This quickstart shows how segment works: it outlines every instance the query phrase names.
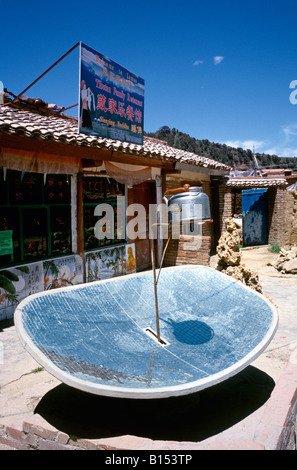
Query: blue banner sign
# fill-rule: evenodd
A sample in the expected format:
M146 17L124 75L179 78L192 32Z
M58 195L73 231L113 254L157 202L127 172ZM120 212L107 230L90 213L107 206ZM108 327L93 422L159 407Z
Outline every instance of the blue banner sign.
M143 145L143 138L144 96L144 80L133 73L120 66L116 63L82 43L80 43L80 76L79 111L79 132L86 134L93 135Z

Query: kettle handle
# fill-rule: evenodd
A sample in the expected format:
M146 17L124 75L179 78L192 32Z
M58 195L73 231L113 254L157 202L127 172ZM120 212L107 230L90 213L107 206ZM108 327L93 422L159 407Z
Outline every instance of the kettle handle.
M171 195L180 193L185 192L189 192L189 189L190 185L188 184L184 184L183 187L179 188L171 189L166 191L165 194L166 195Z

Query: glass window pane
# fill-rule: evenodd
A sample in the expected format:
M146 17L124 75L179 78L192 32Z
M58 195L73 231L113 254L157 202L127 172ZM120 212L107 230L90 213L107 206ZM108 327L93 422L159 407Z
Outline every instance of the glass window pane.
M7 203L7 183L8 182L4 181L4 172L2 168L0 168L0 205L6 205Z
M106 200L112 200L116 201L117 196L123 196L125 193L125 186L112 179L107 179L106 184Z
M103 246L110 245L114 242L111 237L97 238L95 234L95 226L100 220L100 219L104 218L102 225L99 230L104 234L104 232L111 233L112 227L112 221L107 219L105 210L103 211L101 217L94 215L96 205L84 206L84 230L85 248L86 250L96 248Z
M126 208L125 201L122 197L119 204L114 204L114 209L115 239L115 243L122 243L126 241Z
M71 218L70 207L61 207L51 207L51 239L52 255L62 255L67 254L71 252Z
M93 177L84 177L83 180L83 194L84 202L87 203L94 203L99 202L97 203L104 201L105 195L105 186L106 180L105 178Z
M85 238L85 250L113 244L122 243L126 241L125 228L126 221L125 210L125 185L119 183L115 180L111 178L97 177L84 177L84 216ZM99 240L96 237L94 233L94 227L99 220L98 216L94 216L95 205L105 203L110 204L114 213L114 224L112 226L112 221L107 221L105 225L102 225L101 232L107 231L108 236ZM114 236L112 239L110 234L113 226L114 226ZM120 201L117 200L117 196L122 196ZM103 212L102 217L106 219L106 214ZM119 219L117 218L117 214L119 214ZM119 201L119 206L116 205Z
M43 176L42 174L19 172L21 171L14 171L8 170L7 175L9 186L9 191L10 203L13 204L31 205L42 204L43 200Z
M24 247L24 256L25 260L46 257L47 255L47 213L46 209L23 209L23 225Z
M70 178L66 175L46 175L45 192L45 204L70 204Z
M22 188L21 179L21 172L9 170L7 172L7 178L9 189L9 200L11 204L19 204L24 203L24 196Z
M95 206L85 206L84 209L84 239L85 249L90 249L97 248L99 245L99 240L95 237L94 230L95 225L99 218L94 216L94 212Z
M11 263L20 261L20 254L19 231L19 225L18 208L6 208L0 207L0 232L7 231L7 233L12 232L11 237L12 235L13 249L13 254L0 255L0 266L11 264ZM1 252L1 246L0 248L0 254Z
M110 245L114 243L114 220L111 219L114 218L112 211L110 214L105 211L102 211L102 215L101 217L97 217L96 221L100 221L102 218L102 223L99 223L100 230L102 234L102 237L100 237L100 246L105 246ZM114 209L112 206L112 210ZM104 236L105 234L106 232L106 236Z

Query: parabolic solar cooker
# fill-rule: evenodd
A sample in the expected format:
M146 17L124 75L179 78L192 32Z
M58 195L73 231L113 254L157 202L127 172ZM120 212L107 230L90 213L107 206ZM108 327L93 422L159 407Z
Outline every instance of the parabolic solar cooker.
M221 382L241 371L261 354L274 336L278 323L276 308L262 295L227 275L208 267L189 265L185 266L164 268L158 282L158 308L160 337L156 333L156 320L154 282L150 271L53 290L31 295L21 302L15 312L15 325L24 347L47 371L63 382L73 387L95 394L116 397L148 399L184 395L196 392Z

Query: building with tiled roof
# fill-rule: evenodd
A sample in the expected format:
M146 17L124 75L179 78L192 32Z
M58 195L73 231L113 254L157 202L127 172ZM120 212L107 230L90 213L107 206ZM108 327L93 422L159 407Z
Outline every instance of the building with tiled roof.
M252 188L256 187L261 188L276 187L280 187L287 186L287 180L283 177L232 177L234 178L229 178L227 182L226 181L226 186L236 188Z
M151 260L148 221L150 208L162 204L165 191L186 184L202 187L211 200L212 178L222 178L229 174L230 168L222 163L185 151L171 147L166 142L144 136L142 145L125 142L79 133L77 119L65 114L56 106L22 96L14 102L8 99L0 108L0 268L9 269L20 280L19 285L24 284L23 292L16 292L8 278L5 285L0 285L0 315L9 315L15 305L26 293L31 292L143 270L151 267ZM134 217L136 237L128 236L126 223L132 218L125 211L135 203L145 208L145 215ZM207 255L204 250L197 252L196 261L208 264L213 227L211 219L204 237L207 243ZM160 228L155 243L157 261L162 257L163 241ZM103 203L112 208L112 219L99 209Z
M251 189L267 190L268 208L269 243L279 239L281 230L284 194L286 180L281 176L233 178L229 176L231 168L217 161L169 146L166 142L144 136L142 145L78 133L78 119L65 115L60 107L21 96L15 103L6 99L5 104L0 105L0 275L0 319L11 314L16 303L30 293L147 269L151 267L151 243L149 232L150 209L162 206L164 194L178 188L183 192L185 185L201 187L208 197L210 205L210 219L203 221L200 241L194 247L182 233L178 242L168 246L167 260L172 264L188 263L208 264L211 251L215 249L218 240L224 228L224 219L233 216L244 191ZM157 229L155 244L157 262L162 258L164 235L162 229ZM11 280L2 278L7 269L19 280L17 285L20 291L16 290ZM144 208L145 214L128 211L134 204ZM163 214L158 212L157 219L163 222ZM135 236L131 237L128 229L129 223ZM111 207L111 214L101 208Z
M52 111L47 108L23 107L10 105L12 106L0 106L0 133L7 136L16 136L34 140L40 142L62 144L71 146L77 149L84 149L92 150L95 160L98 154L97 151L101 151L100 156L108 157L101 152L112 152L117 153L115 160L124 159L124 155L137 158L148 165L157 166L168 163L168 166L178 165L191 165L209 170L217 170L217 172L225 173L230 171L230 167L214 160L199 156L193 153L170 147L166 142L144 136L144 140L143 145L140 145L103 138L93 135L80 134L78 130L78 119Z

